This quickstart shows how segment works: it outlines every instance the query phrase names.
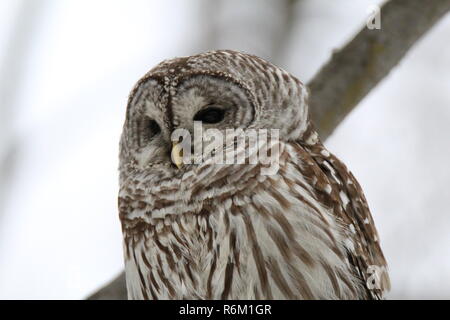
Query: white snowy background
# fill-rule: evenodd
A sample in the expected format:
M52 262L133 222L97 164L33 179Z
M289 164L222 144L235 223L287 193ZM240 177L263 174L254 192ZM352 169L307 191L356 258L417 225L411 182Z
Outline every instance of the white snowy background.
M275 1L234 1L238 8L206 13L207 0L174 1L62 0L1 0L0 9L0 299L83 299L123 269L121 235L116 206L118 146L128 92L139 77L163 59L196 53L209 48L204 39L210 20L216 21L221 32L220 47L264 54L265 38L255 35L261 25L249 25L253 36L242 41L243 31L234 29L234 22L251 15L267 15L265 23L276 23L277 16L270 10ZM348 117L325 144L348 165L363 186L381 237L381 243L389 263L393 289L388 298L450 298L450 40L450 16L447 16L418 43L401 63ZM346 43L365 23L370 5L380 3L376 0L303 0L288 42L276 62L306 83L337 48Z

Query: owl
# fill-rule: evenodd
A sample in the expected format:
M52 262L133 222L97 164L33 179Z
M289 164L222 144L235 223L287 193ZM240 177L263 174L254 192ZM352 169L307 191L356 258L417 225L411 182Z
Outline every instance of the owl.
M221 50L163 61L137 82L129 97L120 145L120 186L118 202L123 238L126 280L129 299L381 299L389 287L389 279L377 232L361 187L352 174L341 161L327 150L321 142L308 113L308 90L299 80L287 72L256 56L229 50ZM213 154L206 153L203 161L181 163L182 152L174 157L173 131L182 129L193 135L196 122L220 135L229 130L277 130L278 138L271 144L257 143L255 153L264 147L270 152L277 149L277 170L268 175L262 172L271 164L261 161L249 161L250 152L244 153L244 162L229 161L221 163L211 161ZM228 144L221 150L230 150Z

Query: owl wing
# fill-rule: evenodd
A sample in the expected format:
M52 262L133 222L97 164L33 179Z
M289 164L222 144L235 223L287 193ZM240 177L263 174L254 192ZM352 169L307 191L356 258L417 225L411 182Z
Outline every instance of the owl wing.
M313 184L319 189L328 191L317 193L318 200L331 209L334 215L342 224L349 262L366 285L368 298L378 299L382 298L384 293L390 289L390 283L387 271L387 265L379 243L378 234L362 189L355 177L339 159L328 151L321 143L317 142L313 145L299 146L308 150L313 162L314 166L318 166L322 174L315 174L316 179ZM323 186L332 186L327 189Z

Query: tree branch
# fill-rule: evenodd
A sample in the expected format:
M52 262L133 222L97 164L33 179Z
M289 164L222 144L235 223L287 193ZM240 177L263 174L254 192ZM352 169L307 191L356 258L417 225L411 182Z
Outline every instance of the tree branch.
M127 300L127 294L125 276L124 272L121 272L119 275L103 287L88 297L87 300Z
M309 83L311 93L310 104L311 114L322 139L326 139L345 117L398 63L415 43L450 9L450 0L391 0L384 4L381 10L381 30L370 30L365 27L343 48L333 54L330 60ZM88 298L93 300L104 299L126 299L125 277L123 271L117 278Z
M390 0L381 9L381 29L370 30L365 27L343 48L333 54L330 60L308 84L311 91L310 106L311 115L322 140L326 139L340 123L355 107L399 62L413 45L450 9L450 0Z

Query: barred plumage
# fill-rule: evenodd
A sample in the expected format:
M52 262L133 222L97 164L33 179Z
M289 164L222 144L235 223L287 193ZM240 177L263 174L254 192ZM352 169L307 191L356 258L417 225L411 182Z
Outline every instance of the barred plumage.
M285 71L257 57L238 52L222 50L163 62L141 79L131 93L121 142L119 211L122 224L128 293L131 299L378 299L389 287L389 279L385 271L386 263L379 245L377 233L361 188L347 168L321 144L308 115L307 90L301 82ZM222 122L211 126L223 131L227 128L262 129L279 129L281 139L269 147L273 154L275 146L279 151L279 169L276 175L262 175L260 170L270 164L216 164L209 162L189 164L178 170L170 161L171 146L170 133L181 127L192 131L192 117L210 103L219 104L227 113ZM155 121L159 126L157 131L148 132L149 121Z

